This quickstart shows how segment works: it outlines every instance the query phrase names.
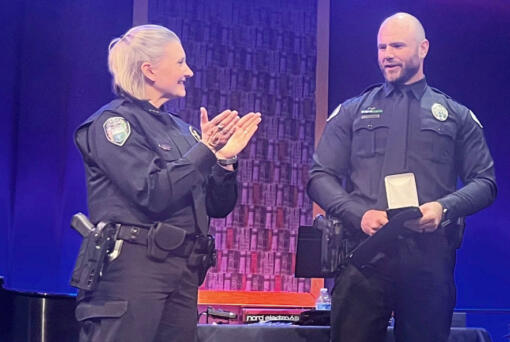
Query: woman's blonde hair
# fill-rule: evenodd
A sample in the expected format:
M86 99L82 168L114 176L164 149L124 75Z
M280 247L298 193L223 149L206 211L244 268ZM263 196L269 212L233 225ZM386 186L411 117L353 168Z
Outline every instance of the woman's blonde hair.
M167 44L174 41L180 42L179 37L173 32L165 27L157 25L142 25L133 27L122 36L111 41L109 45L108 66L113 78L113 86L114 92L118 94L120 90L125 92L138 99L145 99L145 79L140 66L145 62L156 64L163 57Z

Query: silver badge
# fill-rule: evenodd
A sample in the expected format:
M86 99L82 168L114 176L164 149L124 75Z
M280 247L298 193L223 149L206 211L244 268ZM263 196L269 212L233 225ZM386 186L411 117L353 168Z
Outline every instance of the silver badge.
M189 126L189 130L192 136L194 137L197 142L200 142L201 141L201 137L199 133L196 129L191 126Z
M341 104L337 106L329 116L326 121L328 122L336 116L340 112Z
M446 121L448 117L448 110L442 105L438 103L434 103L431 108L432 113L435 118L440 121Z
M474 113L470 110L470 114L472 119L478 124L480 128L483 128L483 126Z
M129 122L125 119L121 117L112 117L107 119L103 125L104 130L107 140L112 143L118 146L122 146L126 141L130 135L131 131Z

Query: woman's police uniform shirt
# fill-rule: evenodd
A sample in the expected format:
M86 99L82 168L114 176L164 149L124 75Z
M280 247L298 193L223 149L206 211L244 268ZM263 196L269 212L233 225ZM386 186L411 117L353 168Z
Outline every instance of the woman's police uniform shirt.
M101 108L79 127L75 137L77 145L82 154L85 165L88 195L89 213L92 222L106 221L137 225L149 225L157 221L163 221L180 227L192 233L197 232L207 233L209 216L216 217L225 217L233 208L237 198L236 172L228 171L217 165L215 156L204 144L199 142L200 136L196 130L176 116L156 108L147 101L140 101L125 94Z
M489 205L495 199L496 189L493 161L484 138L482 126L471 111L434 88L429 87L424 79L411 85L396 87L388 83L370 88L359 97L348 100L339 106L330 117L314 156L308 187L309 196L329 213L342 218L353 227L359 228L362 216L369 209L387 210L386 196L383 186L385 176L398 173L413 172L415 176L420 204L432 201L439 201L452 219L471 214ZM456 191L458 176L465 186Z

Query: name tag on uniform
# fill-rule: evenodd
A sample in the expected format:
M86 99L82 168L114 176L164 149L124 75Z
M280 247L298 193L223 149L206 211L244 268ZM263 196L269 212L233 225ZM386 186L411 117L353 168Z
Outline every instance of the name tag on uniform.
M380 118L380 117L383 112L383 110L381 109L379 109L373 106L370 106L363 110L361 110L361 119L376 119Z
M418 207L419 205L415 178L413 173L404 173L400 174L390 175L385 177L385 186L388 205L388 209L394 209L408 207Z

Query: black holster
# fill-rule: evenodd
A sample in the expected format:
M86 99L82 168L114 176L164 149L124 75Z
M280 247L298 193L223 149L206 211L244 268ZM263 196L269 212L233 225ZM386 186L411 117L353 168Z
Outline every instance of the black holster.
M198 236L195 241L195 247L191 255L188 260L188 265L191 267L197 267L199 271L199 287L205 279L207 272L211 267L216 266L217 256L215 246L215 241L213 236L208 235L206 236Z
M332 275L339 271L340 267L344 265L348 262L348 257L352 251L359 243L363 237L359 234L357 234L342 224L340 220L332 216L328 216L318 215L313 222L313 227L321 232L321 273L325 274Z
M100 277L105 261L106 256L114 249L118 225L109 223L99 223L97 226L88 236L84 237L80 247L79 254L74 267L70 283L74 287L87 291L93 291L96 287Z

